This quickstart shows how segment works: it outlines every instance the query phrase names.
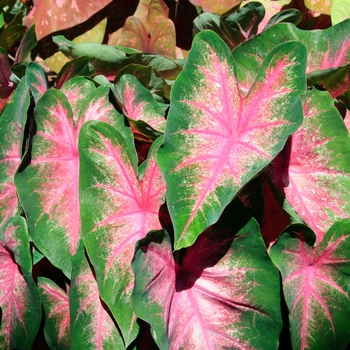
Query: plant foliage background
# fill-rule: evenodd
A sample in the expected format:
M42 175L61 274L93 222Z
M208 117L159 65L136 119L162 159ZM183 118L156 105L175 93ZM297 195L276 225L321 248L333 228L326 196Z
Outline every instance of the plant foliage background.
M350 5L348 0L319 1L241 1L181 0L99 1L1 1L0 20L0 349L345 349L350 347L350 142L349 135L350 83Z

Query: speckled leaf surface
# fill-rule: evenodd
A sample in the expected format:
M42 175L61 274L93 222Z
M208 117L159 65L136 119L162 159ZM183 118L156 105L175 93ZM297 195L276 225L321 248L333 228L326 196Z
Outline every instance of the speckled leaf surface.
M61 0L50 0L42 1L38 0L34 2L34 6L29 14L24 19L24 24L28 27L35 23L35 30L38 41L39 40L48 35L55 32L72 27L85 21L100 10L102 9L112 1L110 0L104 0L97 2L89 2L78 0L73 1Z
M325 235L323 241L313 248L315 237L310 229L302 225L294 225L289 227L270 250L270 255L274 263L280 270L282 277L284 294L289 310L290 327L293 349L341 349L345 348L350 339L349 329L350 325L350 288L348 283L350 271L350 219L345 219L333 225Z
M165 185L160 171L156 163L154 154L159 141L154 144L147 162L137 168L137 155L134 148L117 131L106 124L98 122L92 122L83 126L79 140L79 150L81 157L80 197L81 201L82 235L85 246L95 270L101 296L111 310L119 325L127 345L136 337L137 325L135 324L136 318L130 304L130 297L133 286L133 276L130 264L132 259L136 241L144 237L150 229L161 229L158 214L159 210L164 201L165 193Z
M44 332L46 341L51 349L63 350L70 349L70 318L69 299L67 293L59 287L51 279L43 277L38 277L38 287L45 313L45 321Z
M60 89L64 94L67 98L71 107L73 114L73 119L75 123L76 123L80 115L81 110L85 100L86 96L96 89L96 88L92 80L80 76L71 79L64 84Z
M83 250L79 250L77 254L73 257L73 265L71 287L69 292L71 325L71 350L91 349L91 350L114 349L118 350L124 348L123 340L115 323L108 309L100 296L94 272L91 268Z
M175 262L172 252L172 244L166 231L151 231L145 239L137 243L132 265L135 276L135 285L132 300L137 315L151 324L151 332L160 349L199 349L277 349L279 333L281 329L281 319L279 305L272 301L279 299L279 275L268 257L256 221L235 205L231 205L220 221L203 233L193 245L184 251L181 264Z
M204 12L209 12L221 15L223 14L232 8L238 5L243 1L241 0L225 0L221 1L211 0L190 0L191 3L196 6L200 6Z
M190 246L204 229L216 221L225 207L243 186L269 163L283 147L289 135L295 131L302 121L302 111L299 95L305 90L305 81L299 78L305 75L306 49L300 42L290 42L280 45L273 49L262 64L255 81L248 93L244 97L240 93L236 76L236 67L228 48L214 32L204 31L196 35L186 66L172 88L172 104L168 115L163 147L159 149L157 160L167 183L167 203L174 226L175 234L175 249Z
M0 225L4 224L9 218L18 213L18 202L16 190L13 182L15 173L21 161L24 128L27 118L27 112L30 101L28 88L23 79L19 84L6 107L0 117Z
M31 157L31 163L21 172L16 175L16 185L21 203L27 216L30 233L35 244L44 255L56 266L62 269L66 275L70 276L71 264L71 256L75 254L80 238L80 211L78 195L79 169L78 142L78 134L83 123L91 119L100 119L109 122L113 125L123 127L123 119L108 100L108 88L100 87L88 95L83 102L77 122L74 123L72 110L66 96L59 90L48 90L39 100L34 111L37 130L32 142Z
M318 244L322 239L325 233L337 220L350 216L350 140L348 132L338 111L334 106L333 100L327 92L322 92L315 89L306 93L302 98L304 114L304 120L302 125L292 136L291 142L277 157L267 170L276 186L282 190L290 203L307 224L315 231Z
M2 349L31 349L39 329L41 316L41 306L37 288L31 276L32 266L27 227L25 220L22 217L16 216L8 220L2 231L0 246L0 306L1 310L0 343Z
M26 83L29 87L32 94L36 102L45 92L48 88L48 84L47 79L45 75L45 72L42 67L38 64L34 62L30 62L26 70L26 76L25 74Z

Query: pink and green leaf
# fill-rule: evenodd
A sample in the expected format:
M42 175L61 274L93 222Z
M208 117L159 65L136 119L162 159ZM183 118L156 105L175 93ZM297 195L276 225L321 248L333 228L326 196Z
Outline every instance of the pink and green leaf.
M14 65L26 61L33 50L36 47L37 43L37 39L35 33L35 25L31 25L25 32L21 40L15 56Z
M286 23L277 24L265 30L259 35L241 45L233 50L232 54L237 65L237 75L240 82L242 91L246 91L252 85L258 71L264 59L270 52L276 46L287 41L300 41L306 46L308 54L306 73L308 74L315 71L344 66L349 64L350 39L348 35L350 28L350 19L332 27L322 30L300 30L292 24Z
M27 118L27 112L30 102L29 91L23 79L18 85L14 93L0 117L0 226L19 211L17 195L15 187L13 182L15 173L20 164L22 155L23 135L25 125Z
M129 74L123 75L115 86L114 92L119 103L121 104L124 114L129 118L130 122L140 120L146 123L157 131L164 132L166 123L165 116L165 112L168 107L168 105L157 102L152 95L152 93L145 87L133 76ZM138 132L134 129L134 133Z
M76 117L78 123L74 123L72 111L66 96L59 90L49 90L41 97L36 106L35 113L35 118L37 130L32 142L31 157L31 163L21 172L16 175L16 185L21 203L27 216L30 232L35 244L44 255L56 266L63 270L66 275L70 276L71 264L71 256L75 254L80 238L80 212L78 188L79 177L78 135L83 122L93 119L100 119L125 129L122 117L108 100L108 88L100 87L88 95L81 105L80 115Z
M115 78L115 83L117 83L124 74L130 74L137 78L138 81L151 92L152 96L159 102L164 103L169 101L169 97L170 87L162 77L153 67L133 64L127 66L120 71Z
M332 97L335 98L349 91L350 89L350 63L345 66L338 68L332 68L314 72L308 75L307 80L309 86L313 86L317 85L327 90Z
M194 35L205 29L214 30L225 42L231 50L257 33L259 23L263 20L265 11L262 4L254 1L255 2L249 2L240 9L227 16L221 16L206 12L199 15L193 22L194 27L193 32Z
M64 84L64 83L76 76L91 76L94 74L94 70L92 66L90 65L88 57L84 56L81 56L66 63L60 71L57 76L56 82L56 86L59 90Z
M134 340L137 334L136 318L130 303L130 298L133 286L133 274L130 266L136 241L142 238L152 229L161 229L158 214L165 197L165 185L160 171L155 160L155 152L160 140L155 142L150 151L149 159L137 168L138 161L134 146L129 143L121 136L119 132L108 125L100 122L92 122L87 124L82 128L79 140L80 166L80 201L83 241L95 270L101 296L108 306L117 321L127 345Z
M43 277L38 277L38 287L45 313L45 321L44 332L46 341L50 349L60 349L58 350L70 349L70 318L69 299L67 293L59 287L51 279Z
M277 154L283 147L289 135L293 133L301 123L302 111L299 95L305 91L305 81L299 77L305 76L306 54L305 47L299 42L290 42L280 45L271 51L262 64L254 84L245 96L241 96L236 75L236 67L228 48L214 32L204 31L196 35L186 66L172 88L172 103L168 116L164 144L159 150L157 160L167 183L167 203L174 226L175 234L175 249L190 246L202 231L217 220L225 207L246 183L259 173Z
M350 340L349 328L350 324L350 289L348 281L350 270L350 222L348 218L334 224L326 234L320 244L314 247L315 235L308 227L301 225L291 225L270 249L270 255L274 263L280 270L282 277L284 294L289 310L290 329L293 349L344 349Z
M79 250L77 254L73 257L73 265L71 286L69 291L70 309L71 344L70 349L74 350L87 349L95 350L110 349L125 349L123 340L107 306L102 300L100 296L94 272L91 268L83 250Z
M48 88L48 84L45 72L42 67L38 64L34 62L30 62L26 70L26 76L25 74L26 84L28 85L33 96L35 101L37 102L40 97L45 93Z
M302 125L292 136L289 146L282 151L267 170L276 186L283 192L289 202L308 225L315 231L318 244L322 240L325 233L336 221L350 216L350 161L349 157L350 151L350 141L348 132L338 111L334 106L333 100L327 92L323 92L313 89L305 94L302 98L304 114L304 120ZM280 162L282 158L286 158L284 162Z
M24 218L18 216L9 220L6 225L2 228L2 243L0 240L0 306L1 310L0 343L3 349L31 349L39 329L41 316L41 306L37 288L31 276L31 258L27 227Z
M132 265L135 276L135 285L132 297L134 309L138 316L150 323L153 336L160 349L277 349L281 323L280 306L271 300L279 300L279 277L275 268L268 257L256 221L237 205L231 205L217 223L203 233L193 245L184 251L181 264L177 263L173 258L171 241L166 231L152 231L142 240L137 243Z
M73 119L76 124L79 117L81 111L82 105L85 99L90 93L96 89L95 85L92 80L80 76L72 78L68 81L62 86L60 90L64 93L68 100L72 110L73 114Z
M23 217L16 215L8 220L2 228L0 232L0 238L4 247L11 253L14 260L21 268L27 271L32 271L32 260L29 248L29 240L28 229L26 221Z

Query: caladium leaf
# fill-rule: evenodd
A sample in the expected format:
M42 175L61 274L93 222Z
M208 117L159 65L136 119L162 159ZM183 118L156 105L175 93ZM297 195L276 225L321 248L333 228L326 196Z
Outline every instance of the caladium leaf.
M57 76L56 82L56 86L59 90L62 87L64 83L68 81L75 76L79 75L84 76L92 76L95 72L89 61L88 57L84 56L81 56L66 63L60 71Z
M77 0L73 2L65 1L53 1L55 0L44 1L36 0L30 13L23 20L25 26L29 27L33 24L35 24L35 30L37 39L39 40L48 35L57 31L69 28L79 24L85 21L109 4L113 0L104 0L97 2L89 3L88 7L85 1Z
M67 293L59 287L50 279L42 277L38 277L38 287L45 312L45 321L44 332L46 341L50 348L51 349L60 349L58 350L70 349L70 318L69 299Z
M317 242L321 241L326 231L338 220L350 216L350 161L349 157L350 151L350 141L348 132L338 111L334 106L333 100L327 92L322 92L315 89L307 92L302 98L304 114L304 122L292 137L289 147L282 151L267 170L276 186L283 192L290 203L307 224L316 232ZM280 161L281 157L287 158L285 162Z
M176 59L176 54L175 50L176 48L175 27L173 22L168 17L169 9L163 0L152 0L148 2L140 2L134 16L128 17L123 27L109 37L108 44L111 45L116 45L134 48L143 52L157 53L171 59Z
M78 193L79 169L78 144L78 135L83 122L93 119L103 120L117 126L122 130L126 130L123 118L114 108L108 99L109 88L99 87L87 96L83 104L76 125L73 120L72 111L66 96L59 90L49 90L39 99L35 111L35 117L37 130L32 142L31 159L31 164L15 176L16 185L21 202L27 217L31 235L35 244L55 266L60 268L69 278L71 267L71 256L75 254L80 238L80 217Z
M73 42L78 43L88 43L86 42L102 43L105 34L107 23L107 18L104 19L97 24L91 29L78 36L73 39ZM65 64L69 62L69 58L60 52L55 52L52 56L45 59L45 64L53 70L54 72L59 73ZM76 35L70 33L73 37ZM67 35L68 33L66 30L65 32Z
M148 161L143 163L137 171L137 156L134 147L129 146L119 132L102 122L91 122L85 124L81 131L79 141L79 151L81 158L80 167L80 192L82 228L82 237L89 256L94 267L101 297L111 310L122 332L126 345L135 339L137 332L136 317L131 307L130 300L133 284L133 276L130 264L132 260L135 243L146 235L149 230L161 228L158 216L159 210L164 201L165 193L165 184L155 160L155 152L161 140L155 141L151 149Z
M193 22L193 36L203 30L209 29L215 31L225 42L231 50L257 33L258 27L259 24L264 17L265 12L262 4L258 2L250 2L237 11L227 16L221 16L206 12L199 15Z
M292 40L301 41L306 47L308 52L307 69L307 73L319 70L344 66L350 63L349 59L350 39L348 35L350 28L350 19L324 30L301 30L297 28L292 24L286 23L277 24L265 30L259 35L235 48L232 54L237 64L237 75L240 82L242 91L246 91L250 87L254 80L261 64L264 59L276 45Z
M154 99L150 91L146 88L133 76L129 74L125 74L120 79L113 90L119 103L120 103L123 109L123 113L131 120L137 121L142 120L156 130L164 133L166 123L165 116L165 111L169 106L158 102Z
M27 227L24 218L18 216L9 220L3 229L2 243L0 241L0 302L1 314L0 337L0 343L3 349L31 349L39 329L41 316L41 306L37 288L31 276L31 259Z
M175 249L190 246L204 229L216 221L225 207L245 184L267 165L282 148L288 136L297 129L303 119L299 94L305 90L305 83L301 77L305 74L306 56L305 48L301 43L291 42L280 45L274 49L263 63L254 84L245 97L240 94L236 77L236 68L227 45L213 32L202 31L196 36L186 66L172 88L172 103L168 116L163 146L159 150L157 159L167 184L167 203L174 226L175 234Z
M291 8L292 9L288 9L282 10L271 17L265 27L265 29L273 25L280 23L291 23L295 25L299 25L297 24L301 22L302 16L299 10Z
M162 103L169 102L170 87L162 77L153 67L149 67L135 64L131 64L122 69L116 76L114 82L117 83L124 74L130 74L136 77L138 81L150 91L152 95L157 101Z
M331 13L332 1L326 0L305 0L305 6L311 10L316 12L325 14L330 15Z
M42 67L38 64L34 62L30 62L27 67L25 76L26 82L30 89L35 101L37 102L39 98L43 95L48 88L48 83L46 77L45 72Z
M307 78L307 82L309 86L315 85L320 86L328 91L331 96L335 98L345 93L350 90L350 64L346 64L348 65L338 68L332 68L318 71L308 74Z
M27 111L30 103L29 90L25 83L24 79L21 80L0 118L0 204L0 226L14 215L18 213L18 201L15 187L13 182L15 173L21 161L24 128L27 118Z
M81 77L75 77L66 82L61 88L60 90L64 93L67 98L72 109L74 122L76 123L78 119L84 103L86 96L94 90L96 89L96 87L92 80Z
M175 59L175 49L176 45L175 34L175 28L173 22L167 18L163 18L154 28L151 33L147 30L141 20L135 16L130 16L126 21L124 27L117 32L118 35L111 36L108 42L109 45L115 45L133 48L148 53L156 53L162 55L171 59Z
M71 345L70 349L74 349L78 350L83 349L99 350L106 349L124 349L123 340L113 319L107 307L100 297L97 283L88 261L84 254L84 250L79 250L77 254L73 257L73 265L71 287L69 292L71 323Z
M279 277L275 268L268 257L259 230L258 223L234 202L228 207L219 221L201 235L193 245L185 250L181 264L174 261L171 242L166 231L152 231L142 240L137 243L132 266L135 276L135 285L132 297L134 308L138 316L151 324L153 337L161 349L277 349L281 323L280 307L271 300L279 300Z
M290 327L293 349L344 349L350 340L349 328L350 324L350 289L348 281L350 270L350 219L345 219L334 224L324 236L323 240L317 247L312 247L315 239L314 234L306 227L302 225L291 225L270 249L270 255L274 263L280 270L282 276L284 294L290 313Z
M154 27L164 18L168 18L169 12L169 8L163 0L141 0L138 4L134 16L138 17L144 25L148 32L152 32Z
M27 271L31 271L32 267L32 261L29 248L29 238L27 224L24 218L20 216L15 215L7 221L2 230L0 236L3 245L13 256L13 258L18 265L22 268Z
M87 43L77 44L68 40L62 36L57 36L52 39L59 47L60 51L70 58L76 58L82 56L88 56L91 63L96 71L97 74L103 74L111 76L116 75L119 71L121 69L129 64L139 64L153 66L165 78L171 77L175 74L176 75L181 71L181 67L171 60L163 56L159 55L143 53L137 50L133 49L95 43Z
M21 39L20 44L16 53L14 64L15 65L26 60L32 51L36 46L37 45L37 41L35 33L35 26L33 25L28 28L24 34L23 38Z
M209 0L190 0L191 3L196 6L201 6L203 11L208 12L214 13L220 15L224 14L232 8L240 4L242 0L225 0L221 1Z
M332 25L338 24L339 23L349 18L350 18L350 4L349 0L333 0L332 2L331 11L331 15Z

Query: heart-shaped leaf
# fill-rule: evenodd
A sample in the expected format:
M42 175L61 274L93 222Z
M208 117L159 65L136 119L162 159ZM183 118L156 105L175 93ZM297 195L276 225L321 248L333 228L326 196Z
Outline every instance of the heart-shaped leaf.
M229 206L219 221L200 236L193 246L186 249L183 255L181 265L174 261L170 239L165 231L153 231L137 244L132 265L135 276L135 286L132 298L135 311L139 316L151 324L153 336L160 349L277 349L281 325L280 306L272 300L279 300L279 275L267 255L265 247L260 235L258 223L235 203Z
M245 184L267 165L283 147L289 135L294 132L301 123L302 113L299 95L305 88L305 82L301 77L305 75L306 55L305 47L299 42L288 42L273 49L261 66L255 82L245 97L240 94L236 77L236 68L227 46L214 32L204 31L196 35L186 66L172 88L172 103L168 116L164 144L159 150L157 159L167 184L167 203L174 226L175 234L175 249L190 246L204 229L216 221L225 207Z
M283 288L285 297L289 310L290 327L293 349L344 349L350 340L350 286L348 282L350 271L350 220L346 219L333 225L330 230L326 233L322 242L314 248L312 247L315 237L310 229L302 225L291 225L270 249L270 255L276 266L280 269L283 281Z
M130 299L133 286L133 276L130 264L132 260L135 243L146 235L150 229L161 229L158 214L160 207L164 202L165 192L165 185L160 171L156 163L154 154L161 140L155 142L150 151L149 159L137 169L137 156L134 146L127 143L117 130L104 123L98 122L89 122L82 128L79 140L79 152L81 157L80 168L80 190L82 229L82 237L88 253L95 270L101 296L111 310L121 330L127 345L136 338L137 330L136 317L131 306Z
M31 159L30 165L16 175L16 185L21 203L27 216L30 232L34 242L41 252L45 254L52 263L63 270L69 278L71 267L71 256L75 254L80 238L80 211L78 193L79 171L78 136L81 126L87 121L93 119L100 119L119 127L121 131L126 129L123 118L114 108L108 99L109 88L105 87L100 87L91 92L85 99L75 125L73 119L72 110L66 97L61 91L52 89L47 91L38 101L35 111L35 118L37 130L32 142Z

